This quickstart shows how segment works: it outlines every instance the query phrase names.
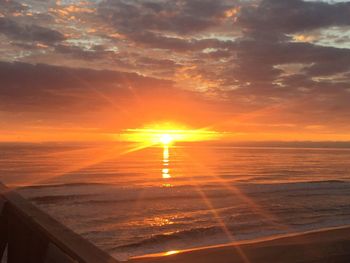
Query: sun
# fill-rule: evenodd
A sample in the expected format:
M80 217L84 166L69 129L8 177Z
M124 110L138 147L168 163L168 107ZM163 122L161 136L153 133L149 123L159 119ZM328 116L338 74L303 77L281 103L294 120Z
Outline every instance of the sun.
M159 140L163 145L167 145L171 144L174 140L173 136L172 136L169 134L161 134L159 138Z
M166 146L170 145L176 142L191 142L202 141L215 140L221 137L220 133L215 131L209 130L205 128L199 129L191 129L183 125L168 123L159 123L161 124L148 125L143 128L129 129L124 130L119 136L119 140L131 142L138 142L150 146L159 144Z

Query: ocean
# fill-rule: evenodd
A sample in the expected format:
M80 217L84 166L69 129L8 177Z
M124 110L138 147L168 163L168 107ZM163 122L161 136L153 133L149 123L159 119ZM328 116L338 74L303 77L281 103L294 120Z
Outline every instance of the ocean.
M47 143L37 144L3 143L0 147L0 181L10 186L17 188L18 192L59 221L117 258L123 260L134 256L223 244L235 241L247 240L350 224L350 148L236 147L226 145L194 144L144 148L127 144L83 144Z

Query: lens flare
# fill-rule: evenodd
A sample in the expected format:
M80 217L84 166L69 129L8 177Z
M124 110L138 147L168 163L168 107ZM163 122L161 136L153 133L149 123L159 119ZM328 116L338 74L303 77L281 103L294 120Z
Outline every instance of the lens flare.
M159 140L162 144L166 145L170 144L173 140L173 137L171 135L167 134L162 134L159 139Z
M197 129L191 129L186 127L182 125L171 124L165 123L167 124L159 124L148 126L144 128L138 129L125 129L122 133L118 135L118 140L132 142L138 142L153 145L159 144L164 145L169 145L175 142L186 142L205 141L214 140L218 139L221 135L219 132L208 130L207 128Z

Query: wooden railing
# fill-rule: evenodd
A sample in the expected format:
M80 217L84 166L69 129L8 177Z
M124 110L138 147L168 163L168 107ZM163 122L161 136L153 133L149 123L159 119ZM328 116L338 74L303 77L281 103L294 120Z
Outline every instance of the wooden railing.
M114 263L119 262L88 241L61 224L26 200L14 191L10 190L0 183L0 262L17 263ZM5 250L7 255L4 256Z

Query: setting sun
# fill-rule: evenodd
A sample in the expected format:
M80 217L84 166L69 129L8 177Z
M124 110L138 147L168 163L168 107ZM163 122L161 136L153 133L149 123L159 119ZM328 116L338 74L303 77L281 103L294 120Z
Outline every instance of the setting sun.
M168 145L174 142L188 142L203 141L214 140L218 139L222 135L218 132L205 129L191 129L186 127L182 125L176 124L166 123L164 124L157 124L144 127L146 128L136 129L126 129L123 133L119 134L116 138L122 141L137 142L153 145L160 144L164 145Z
M167 145L174 141L173 137L171 135L167 134L162 134L159 139L159 140L162 144Z

